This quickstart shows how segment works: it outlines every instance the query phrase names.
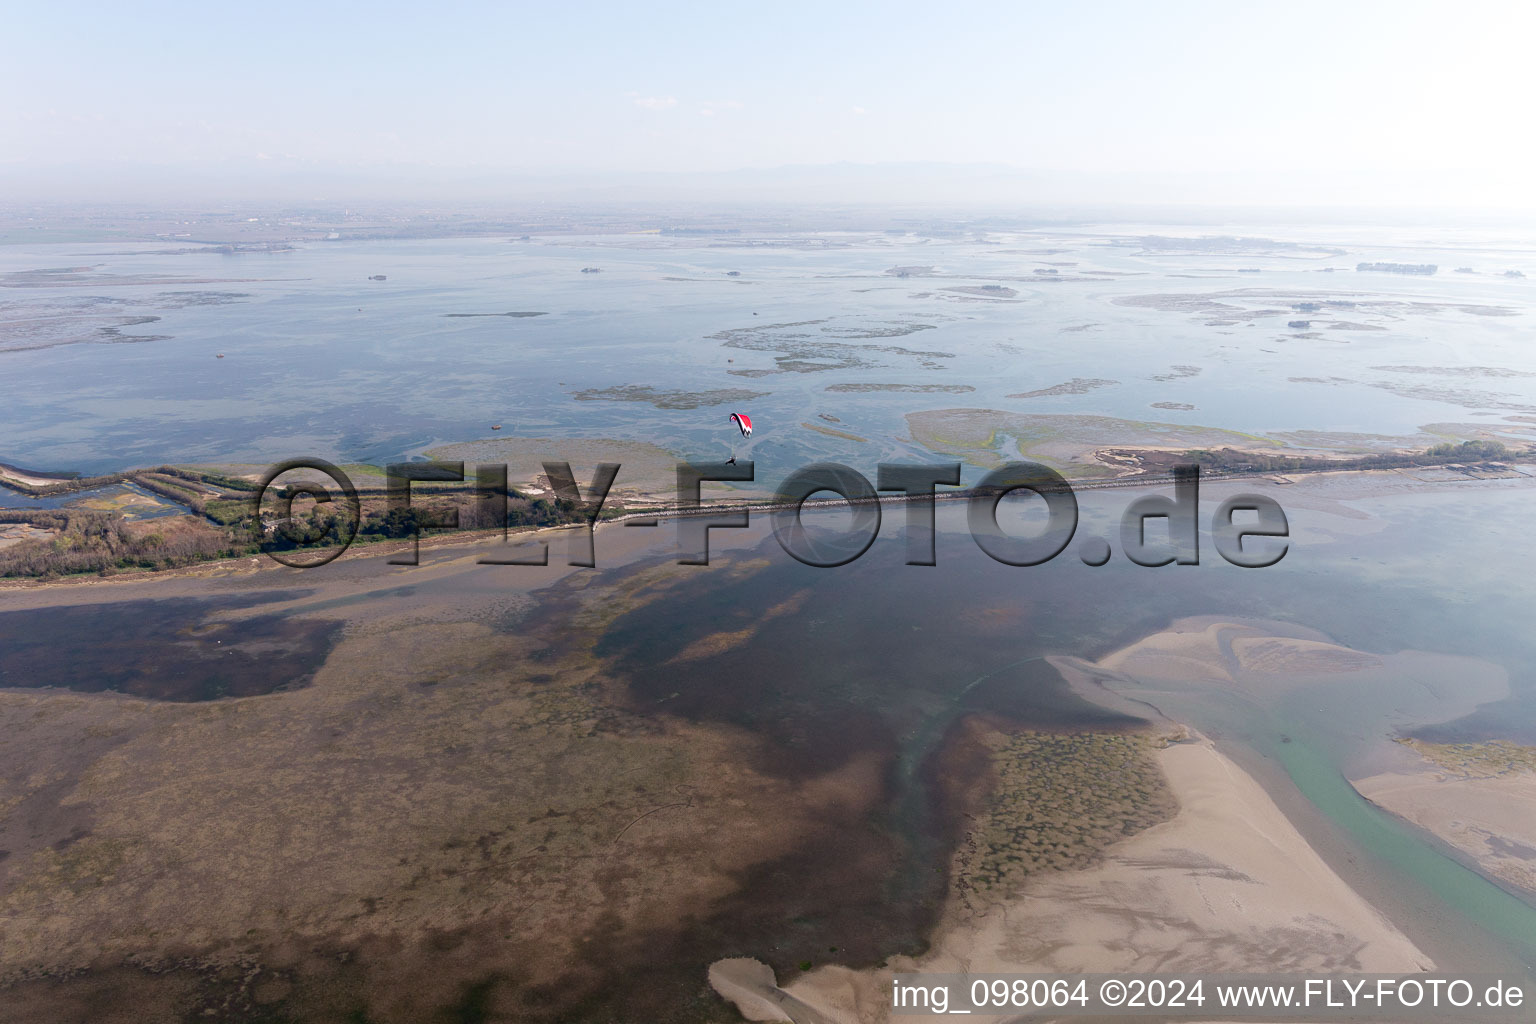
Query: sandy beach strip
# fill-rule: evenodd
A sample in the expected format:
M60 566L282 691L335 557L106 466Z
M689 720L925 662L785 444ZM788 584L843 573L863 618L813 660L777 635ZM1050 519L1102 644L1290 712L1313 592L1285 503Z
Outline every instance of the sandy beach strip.
M1359 793L1377 806L1425 830L1465 854L1484 875L1529 896L1536 895L1536 773L1527 771L1489 776L1467 776L1445 771L1425 758L1421 769L1387 772L1351 782Z
M67 483L74 478L63 476L47 476L30 473L8 465L0 464L0 482L12 480L25 485L40 487Z

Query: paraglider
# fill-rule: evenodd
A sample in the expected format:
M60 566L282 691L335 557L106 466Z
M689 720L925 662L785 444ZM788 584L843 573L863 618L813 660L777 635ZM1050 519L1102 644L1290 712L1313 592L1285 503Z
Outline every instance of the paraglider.
M750 438L752 431L752 424L750 419L746 414L740 413L731 413L730 420L734 426L736 426L743 438ZM736 461L734 454L727 461L726 465L734 465Z

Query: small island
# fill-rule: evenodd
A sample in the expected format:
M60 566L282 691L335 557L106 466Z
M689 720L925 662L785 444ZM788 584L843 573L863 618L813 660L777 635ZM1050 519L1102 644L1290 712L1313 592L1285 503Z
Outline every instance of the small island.
M1429 276L1437 273L1438 267L1432 264L1409 264L1386 262L1362 262L1357 265L1356 272L1379 272Z

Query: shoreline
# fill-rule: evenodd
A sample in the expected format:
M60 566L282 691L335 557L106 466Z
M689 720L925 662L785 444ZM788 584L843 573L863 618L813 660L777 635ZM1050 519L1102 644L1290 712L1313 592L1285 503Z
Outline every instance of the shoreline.
M1402 480L1415 490L1440 490L1457 486L1513 480L1536 483L1536 473L1509 471L1497 477L1466 475L1460 478L1425 480L1409 475L1412 468L1319 469L1287 474L1253 473L1201 473L1201 485L1228 487L1246 482L1298 487L1297 494L1306 494L1305 484L1357 479L1366 486L1388 480ZM167 569L124 570L111 576L85 573L51 579L17 576L0 578L0 590L107 582L123 579L179 578L230 569L247 559L265 557L244 555ZM621 525L644 520L657 521L726 513L772 514L789 506L769 499L704 501L698 508L664 505L632 508L616 515L599 518L592 526ZM1137 475L1108 479L1067 480L1073 492L1167 486L1174 482L1171 475L1158 476ZM892 508L930 499L899 494L879 494L871 499L811 498L802 503L803 509L816 510L873 504ZM456 543L478 544L497 536L503 531L493 527L421 535L420 545L433 550ZM371 551L394 552L409 542L402 538L351 545L335 560L351 559ZM975 486L933 493L933 502L963 502L988 495L986 491ZM534 539L544 531L575 529L578 523L516 531L509 527L506 537ZM6 513L29 516L37 510L0 508L0 522L6 521ZM1452 470L1458 466L1449 464L1418 469ZM198 516L197 512L188 508L184 515ZM68 514L68 508L47 511ZM318 553L332 548L313 548Z
M1520 763L1500 772L1480 774L1452 766L1410 745L1417 756L1415 763L1349 780L1362 798L1414 827L1468 866L1515 897L1536 906L1536 768ZM1468 744L1460 746L1489 748L1498 744ZM1536 750L1520 747L1528 759Z
M1334 456L1314 454L1324 449L1296 449L1296 458L1311 460L1313 465L1284 469L1230 469L1196 462L1171 464L1167 459L1189 456L1187 450L1148 445L1114 444L1090 449L1087 461L1075 464L1080 468L1104 468L1114 470L1116 475L1075 477L1051 466L1074 491L1173 483L1173 466L1198 466L1202 481L1254 480L1285 486L1303 478L1339 474L1379 474L1418 470L1450 470L1468 474L1468 480L1501 478L1496 476L1473 477L1472 471L1502 473L1506 477L1536 477L1510 468L1514 465L1536 465L1536 447L1483 458L1431 458L1409 450L1393 451L1377 457L1425 457L1427 461L1388 465L1358 465L1363 456L1349 452ZM29 497L24 490L8 485L8 478L30 487L47 488L84 482L93 490L140 473L153 473L164 466L197 474L198 467L166 464L115 471L91 477L28 471L0 462L0 492L7 490ZM667 503L673 495L632 490L632 500L658 502L663 513L688 514L688 509ZM1101 462L1108 454L1129 452L1165 457L1149 467L1138 463L1129 470L1123 461ZM839 499L839 503L897 503L916 500L905 495L883 494L871 499ZM939 499L968 497L983 489L976 485L934 493ZM356 487L359 496L386 497L387 487ZM548 490L530 481L512 481L510 486L545 494ZM1269 451L1228 448L1241 454L1268 455ZM757 503L768 507L780 503L765 499ZM936 457L934 465L946 464ZM1021 456L1017 461L1034 462ZM73 489L49 493L67 493Z
M890 978L897 972L1038 973L1249 971L1257 970L1409 973L1435 969L1435 961L1340 877L1295 828L1263 786L1205 737L1195 733L1156 752L1153 758L1181 806L1175 816L1108 847L1093 867L1034 875L1014 894L971 912L953 895L927 955L892 958L884 968L863 970L826 966L778 984L767 966L743 957L717 962L708 971L712 987L754 1021L773 1008L791 1009L796 1023L862 1024L889 1019ZM972 1015L979 1022L1006 1021L1015 1015Z
M31 577L0 577L0 595L10 591L34 591L60 587L78 587L124 585L162 580L181 580L235 576L251 576L264 571L284 571L304 573L311 570L285 566L264 555L243 555L237 557L205 561L173 568L125 570L106 576L84 573L50 579ZM420 551L434 551L459 545L478 548L486 543L500 543L500 531L494 528L422 536L419 540ZM335 557L330 564L391 555L408 549L411 541L403 539L391 539L350 546ZM571 526L530 527L526 532L507 535L522 542L547 539L549 535L575 528ZM419 565L389 565L389 569L419 569L428 567L423 563ZM551 558L551 567L578 569ZM316 548L316 552L332 550Z

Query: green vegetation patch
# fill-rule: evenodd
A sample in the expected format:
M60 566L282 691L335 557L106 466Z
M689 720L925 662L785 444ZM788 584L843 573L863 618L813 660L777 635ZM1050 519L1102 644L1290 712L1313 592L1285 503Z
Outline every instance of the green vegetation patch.
M660 409L687 410L733 403L744 403L763 396L767 393L737 388L693 391L660 389L641 385L619 385L610 387L577 391L571 396L578 401L609 401L649 403Z
M824 435L854 442L867 443L866 438L847 432L807 422L802 422L801 427Z
M1536 772L1536 747L1522 745L1504 740L1449 744L1432 743L1410 738L1399 738L1397 742L1408 747L1441 769L1463 777L1484 777Z
M1030 876L1049 870L1078 870L1093 865L1107 846L1174 816L1178 804L1150 753L1167 741L1147 734L1021 732L1003 737L992 752L996 784L965 856L964 874L975 889L1006 894L1017 889Z
M982 468L993 468L1021 457L1047 464L1076 478L1109 475L1112 471L1093 460L1092 454L1102 447L1124 444L1182 449L1230 446L1276 446L1280 443L1266 437L1205 426L1127 420L1104 416L1024 413L989 409L939 409L909 413L906 417L914 441L934 452L955 457Z

